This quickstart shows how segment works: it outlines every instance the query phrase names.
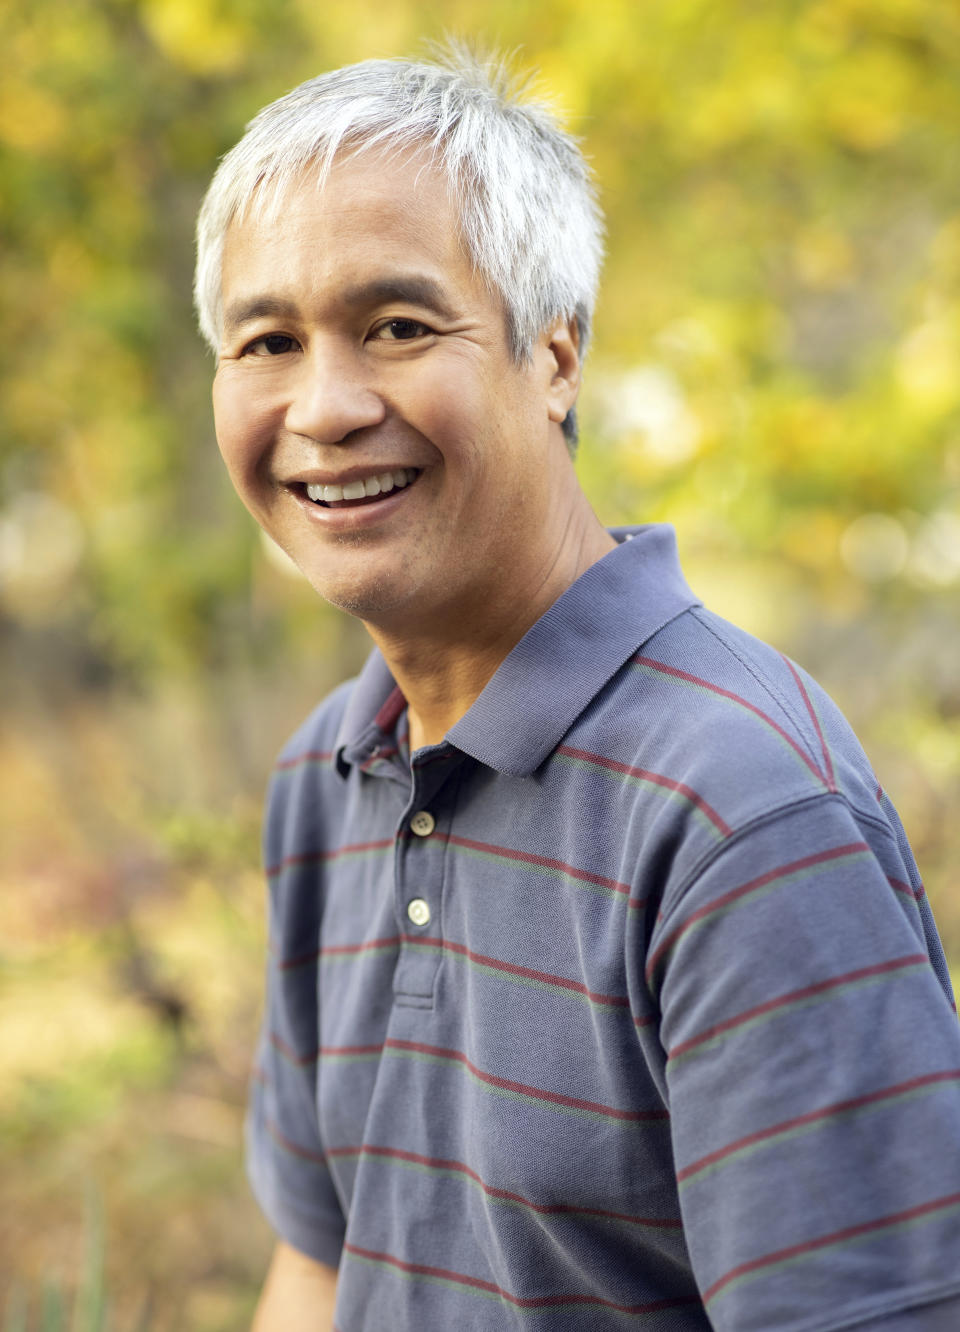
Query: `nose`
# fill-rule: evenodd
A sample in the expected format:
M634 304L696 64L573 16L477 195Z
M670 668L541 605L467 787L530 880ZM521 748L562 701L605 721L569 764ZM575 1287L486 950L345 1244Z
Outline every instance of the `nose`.
M286 411L284 425L289 432L323 444L344 443L355 431L380 424L386 416L385 404L352 356L316 345L303 359L293 387L293 392Z

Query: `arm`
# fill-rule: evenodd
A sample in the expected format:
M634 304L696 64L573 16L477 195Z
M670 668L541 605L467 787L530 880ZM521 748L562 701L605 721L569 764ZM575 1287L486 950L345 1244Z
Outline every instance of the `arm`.
M280 1240L276 1246L252 1327L252 1332L331 1332L337 1284L337 1270L310 1258Z
M658 977L673 1136L685 1233L711 1324L720 1332L829 1328L940 1328L960 1293L956 1256L960 1240L960 1034L937 968L940 946L924 926L924 902L909 889L910 870L876 817L857 823L843 801L827 797L790 808L733 836L662 915L651 947L651 979Z
M313 797L292 787L304 775L302 766L288 779L275 779L269 796L263 851L269 888L269 945L265 1008L251 1086L246 1128L246 1163L252 1191L278 1240L253 1326L259 1332L331 1332L336 1275L345 1223L326 1159L320 1131L317 1097L320 1018L315 957L289 968L284 961L301 958L319 943L323 886L312 861L297 854L298 806ZM304 739L300 747L307 750L313 741Z

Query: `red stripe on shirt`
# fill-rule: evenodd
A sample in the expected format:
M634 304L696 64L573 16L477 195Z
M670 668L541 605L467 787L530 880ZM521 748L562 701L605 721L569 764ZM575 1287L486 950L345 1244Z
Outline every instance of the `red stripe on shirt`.
M463 1174L472 1180L490 1197L520 1205L542 1215L556 1215L571 1214L595 1216L653 1228L680 1229L683 1223L681 1218L649 1218L597 1208L579 1207L569 1204L539 1204L516 1193L493 1186L484 1181L478 1173L465 1163L454 1159L431 1157L400 1149L366 1144L328 1149L325 1155L329 1159L363 1155L420 1165L430 1169Z
M907 895L915 900L919 900L925 895L925 891L921 883L915 889L911 884L888 875L889 883L894 890Z
M826 785L824 775L806 752L789 733L761 709L741 696L706 680L638 653L634 659L637 663L667 675L701 687L719 696L729 699L758 717L788 743L817 779Z
M953 1081L960 1081L960 1068L921 1076L853 1098L838 1102L787 1120L750 1134L708 1154L677 1173L677 1181L681 1183L710 1166L749 1146L781 1135L794 1129L903 1095L919 1089Z
M630 1004L627 997L593 992L582 983L557 975L510 963L473 951L466 946L449 940L409 935L403 935L403 942L413 946L440 949L462 956L475 963L507 974L575 992L598 1004L621 1007L626 1007Z
M953 1193L903 1211L845 1228L827 1235L787 1247L739 1265L723 1275L703 1292L704 1303L708 1302L727 1285L739 1277L800 1255L835 1245L854 1238L911 1221L960 1204L960 1193Z
M615 893L629 896L631 886L588 870L575 867L565 862L528 852L450 834L436 834L433 840L445 840L452 845L487 853L529 865L555 870L574 878L606 888Z
M312 762L326 762L332 758L332 751L309 750L302 754L278 761L275 766L275 771L287 771L301 765Z
M901 958L855 970L792 991L750 1008L707 1028L696 1036L672 1048L668 1053L668 1058L675 1058L716 1036L731 1030L755 1018L831 990L869 977L882 975L910 966L929 963L927 954L913 954Z
M481 1069L470 1061L464 1053L459 1050L388 1038L384 1043L384 1049L404 1053L421 1054L462 1064L478 1080L493 1087L566 1108L582 1110L625 1122L638 1123L666 1120L670 1117L665 1110L649 1111L631 1111L565 1095L500 1077Z
M301 1146L284 1135L275 1122L267 1116L265 1122L270 1135L286 1150L298 1157L316 1164L326 1165L325 1155L321 1152L316 1152Z
M606 757L565 745L557 747L557 753L624 775L632 777L673 791L681 795L703 813L725 837L732 835L732 830L717 812L695 791L686 784L648 770L621 763Z
M581 1305L608 1308L625 1314L638 1315L664 1309L699 1303L699 1297L685 1297L659 1300L640 1305L630 1306L616 1303L598 1296L583 1294L565 1294L552 1296L520 1297L491 1282L449 1269L406 1261L388 1253L365 1249L345 1241L343 1247L345 1252L370 1261L387 1265L409 1274L439 1279L497 1296L516 1307L528 1309Z
M817 734L820 745L824 763L824 773L828 790L835 794L837 789L834 771L828 747L816 712L802 679L792 661L784 655L781 654L792 675L800 693Z
M346 956L393 947L399 947L401 940L399 935L386 938L376 939L357 944L334 945L315 948L308 952L278 961L278 970L283 971L291 970L326 957Z
M780 879L813 867L852 855L868 852L870 847L864 842L857 842L829 849L788 863L755 878L721 895L695 912L665 938L649 959L645 973L649 979L660 959L693 924L722 909L744 896Z
M345 845L329 851L311 851L285 857L274 865L266 868L265 873L267 878L273 877L282 870L291 866L319 862L329 862L348 854L358 854L371 851L384 850L394 845L394 838L388 838L375 841Z

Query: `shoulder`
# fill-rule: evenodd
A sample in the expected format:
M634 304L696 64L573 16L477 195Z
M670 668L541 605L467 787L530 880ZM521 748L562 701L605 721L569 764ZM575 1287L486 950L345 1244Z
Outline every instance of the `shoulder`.
M644 641L568 733L558 755L573 752L621 773L625 811L649 850L651 838L684 880L733 839L779 815L804 806L840 800L861 824L872 824L883 837L892 835L887 809L869 761L844 717L825 692L798 666L779 651L697 605L677 616Z
M631 661L635 689L645 695L645 710L664 715L660 738L665 753L688 770L695 770L715 795L723 793L736 825L764 816L777 807L825 794L840 794L853 809L881 819L879 784L859 741L830 696L797 664L780 651L700 606L674 619L644 645Z
M334 811L342 797L343 784L335 769L335 753L338 733L355 681L351 680L339 686L316 707L282 747L270 777L264 831L264 854L268 866L289 857L304 840L315 841L320 833L319 823L335 817Z
M753 746L760 726L769 744L776 745L783 759L802 766L804 783L812 782L811 795L820 788L842 797L852 808L869 817L882 819L882 790L861 744L833 699L800 665L775 648L703 608L696 608L683 626L677 625L678 640L663 645L669 653L676 645L689 657L699 657L703 678L712 685L718 713L723 715L723 730L741 744L748 735Z
M276 771L290 770L307 759L319 755L332 756L337 734L356 680L351 679L338 686L315 708L285 743L277 759Z

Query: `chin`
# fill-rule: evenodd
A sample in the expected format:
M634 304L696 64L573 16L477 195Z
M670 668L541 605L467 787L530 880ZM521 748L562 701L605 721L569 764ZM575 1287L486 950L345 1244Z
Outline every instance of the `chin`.
M373 623L390 618L406 608L408 589L398 581L389 579L365 579L354 582L331 583L330 579L321 575L314 577L307 573L308 579L316 592L325 600L339 609L363 621Z

